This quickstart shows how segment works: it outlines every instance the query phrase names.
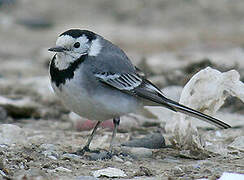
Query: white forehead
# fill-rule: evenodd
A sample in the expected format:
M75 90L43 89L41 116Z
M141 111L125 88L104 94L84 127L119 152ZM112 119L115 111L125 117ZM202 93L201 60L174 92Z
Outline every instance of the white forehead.
M80 42L81 46L83 44L85 44L90 40L84 35L80 36L82 37L76 38L71 37L73 36L67 35L63 35L59 37L58 38L56 42L56 45L59 46L67 46L72 45L76 42Z

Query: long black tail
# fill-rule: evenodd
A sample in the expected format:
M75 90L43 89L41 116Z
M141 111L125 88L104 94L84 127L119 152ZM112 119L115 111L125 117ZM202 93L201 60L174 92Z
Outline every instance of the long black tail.
M161 105L174 111L183 113L193 117L195 117L202 120L212 124L220 128L224 129L231 128L231 126L217 119L190 108L180 104L176 102L165 97L159 88L158 88L149 81L145 79L143 79L143 81L141 85L137 87L133 90L133 95L135 95L156 103L161 104Z
M165 103L172 107L178 112L180 112L186 114L190 116L195 117L202 120L207 122L220 128L224 129L231 128L231 126L219 120L208 115L207 115L195 110L180 104L176 102L171 100L164 97L165 99L163 100L167 102Z

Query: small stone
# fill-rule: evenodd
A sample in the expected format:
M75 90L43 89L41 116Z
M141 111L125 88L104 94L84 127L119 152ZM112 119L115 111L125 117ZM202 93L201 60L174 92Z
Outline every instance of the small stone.
M120 169L108 167L108 168L103 169L99 170L93 172L93 176L96 177L104 177L102 176L112 178L124 177L128 176L123 172L125 171L120 170Z
M135 148L136 147L122 147L121 149L124 154L127 154L135 158L139 158L137 159L143 158L147 158L152 157L153 153L152 154L152 149L143 148L139 147Z
M113 156L113 160L117 162L124 162L123 159L122 159L117 156Z
M62 159L66 160L69 159L67 160L72 160L72 159L76 160L80 159L80 156L79 156L75 154L66 153L62 155Z
M72 172L72 170L62 167L58 167L54 169L57 171L64 172Z
M51 155L46 157L48 157L48 158L53 160L57 160L57 157Z

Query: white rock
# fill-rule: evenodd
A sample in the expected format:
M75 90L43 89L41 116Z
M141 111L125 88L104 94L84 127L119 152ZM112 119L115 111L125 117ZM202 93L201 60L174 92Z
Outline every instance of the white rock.
M10 145L19 143L18 144L24 143L26 138L25 135L25 131L21 128L15 125L9 124L1 124L0 127L0 144L5 144Z
M244 180L244 174L233 173L225 172L224 172L220 178L217 180Z
M244 152L244 136L239 136L241 137L237 137L228 147L234 149L236 149L240 151Z
M199 72L193 76L183 89L180 100L180 103L190 107L197 110L201 110L204 109L204 113L214 115L219 108L224 104L224 100L230 95L234 96L244 101L244 84L239 80L240 76L238 72L234 70L222 73L214 69L207 67ZM178 138L174 140L185 147L191 144L195 144L197 148L202 148L202 145L204 145L204 141L199 137L195 124L199 124L199 121L194 118L192 118L181 113L176 113L171 122L166 124L166 132L173 132ZM232 118L225 122L231 124ZM193 126L189 120L192 120Z
M93 172L93 176L95 177L99 177L103 176L113 178L124 177L128 176L124 173L125 172L121 170L116 168L109 167L104 169L98 170Z
M122 159L117 156L113 156L113 160L117 162L124 162L123 159Z
M57 171L64 172L72 172L72 170L62 167L58 167L54 169Z

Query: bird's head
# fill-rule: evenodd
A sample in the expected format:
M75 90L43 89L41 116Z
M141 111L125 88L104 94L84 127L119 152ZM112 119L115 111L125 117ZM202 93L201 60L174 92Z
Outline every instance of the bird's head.
M99 36L92 32L87 30L74 29L70 29L70 30L63 32L58 38L56 42L56 46L48 49L49 51L56 52L57 54L58 62L57 60L57 65L64 69L71 63L75 61L84 55L93 56L97 56L100 52L102 47L100 42L101 38Z

